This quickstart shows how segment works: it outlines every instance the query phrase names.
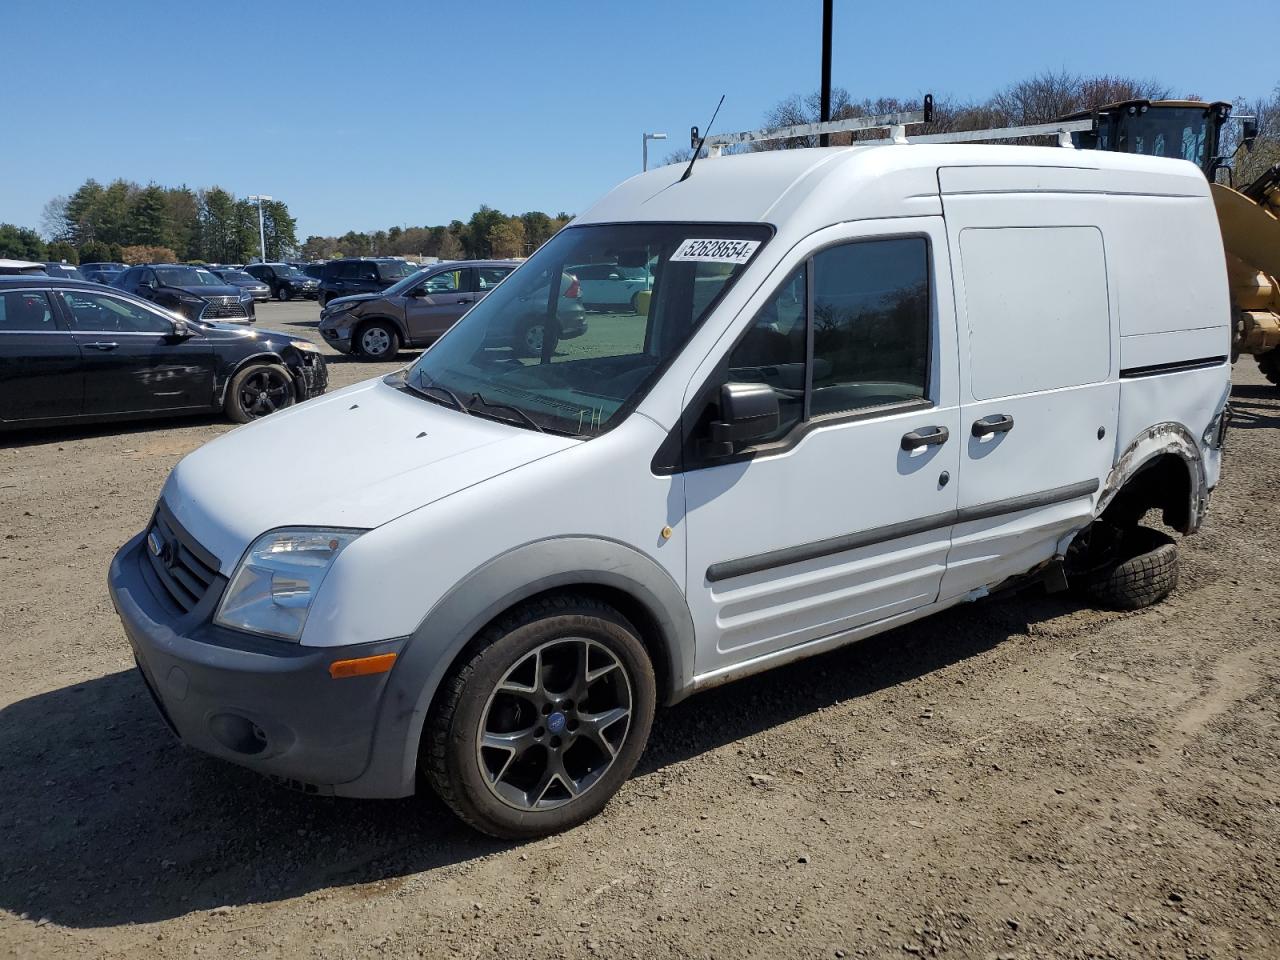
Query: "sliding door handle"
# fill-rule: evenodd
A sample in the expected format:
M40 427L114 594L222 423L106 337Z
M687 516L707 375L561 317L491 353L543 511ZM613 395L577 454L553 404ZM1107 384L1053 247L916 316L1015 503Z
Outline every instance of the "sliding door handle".
M905 451L913 451L923 447L940 445L945 443L949 436L949 430L944 426L934 426L906 433L901 440L901 448Z
M972 436L980 438L999 433L1007 433L1014 427L1014 418L1010 415L991 415L975 421L972 426Z

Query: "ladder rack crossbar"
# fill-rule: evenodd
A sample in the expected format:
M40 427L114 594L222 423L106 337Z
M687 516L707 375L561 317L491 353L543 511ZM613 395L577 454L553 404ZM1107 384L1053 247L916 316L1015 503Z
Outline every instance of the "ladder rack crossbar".
M959 131L937 134L911 135L910 143L952 143L1015 139L1036 136L1056 136L1094 129L1092 120L1070 121L991 129Z
M801 124L782 127L708 136L705 142L706 147L721 147L735 144L776 140L875 129L887 129L892 127L926 122L924 111L912 111L818 123Z

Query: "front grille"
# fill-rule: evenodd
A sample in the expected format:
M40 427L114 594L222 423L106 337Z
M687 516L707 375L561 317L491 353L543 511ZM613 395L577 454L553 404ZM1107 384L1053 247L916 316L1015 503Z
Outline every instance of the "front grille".
M218 573L216 560L195 542L177 522L168 516L162 504L158 509L147 534L145 546L153 570L167 593L184 612L189 612L196 607L212 587Z
M207 306L202 310L201 319L207 320L230 319L245 319L248 315L246 309L237 297L210 297Z

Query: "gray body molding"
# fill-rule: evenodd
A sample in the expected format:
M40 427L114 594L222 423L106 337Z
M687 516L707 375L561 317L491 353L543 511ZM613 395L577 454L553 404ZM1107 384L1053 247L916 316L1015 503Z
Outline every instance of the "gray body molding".
M335 786L336 794L358 797L399 797L414 793L420 735L437 688L462 649L491 620L518 602L555 588L584 584L621 591L646 610L659 635L645 638L665 657L666 686L658 694L669 704L685 697L693 690L694 626L683 591L660 564L621 542L598 538L565 536L527 543L491 560L460 580L432 609L407 641L392 671L379 708L368 767L358 779Z

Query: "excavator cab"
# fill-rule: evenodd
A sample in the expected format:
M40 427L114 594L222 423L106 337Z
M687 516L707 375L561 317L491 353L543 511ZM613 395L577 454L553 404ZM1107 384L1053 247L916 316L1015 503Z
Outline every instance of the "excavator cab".
M1094 120L1094 129L1071 134L1073 145L1078 148L1179 158L1194 162L1212 182L1216 171L1225 162L1219 151L1222 128L1230 117L1232 106L1225 102L1210 103L1182 100L1153 101L1138 99L1110 104L1061 118L1065 120Z

